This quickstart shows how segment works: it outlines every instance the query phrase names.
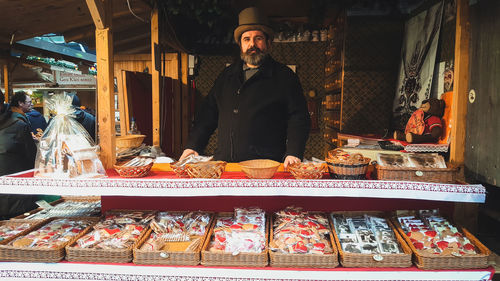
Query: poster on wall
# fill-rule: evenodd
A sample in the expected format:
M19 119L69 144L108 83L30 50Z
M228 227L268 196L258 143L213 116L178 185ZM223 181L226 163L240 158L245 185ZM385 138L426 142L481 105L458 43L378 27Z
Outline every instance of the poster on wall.
M393 129L404 129L408 120L413 112L420 107L422 101L430 97L438 42L442 18L443 1L441 1L426 10L409 19L406 23L405 28L405 34L401 54L401 62L397 87L393 107Z

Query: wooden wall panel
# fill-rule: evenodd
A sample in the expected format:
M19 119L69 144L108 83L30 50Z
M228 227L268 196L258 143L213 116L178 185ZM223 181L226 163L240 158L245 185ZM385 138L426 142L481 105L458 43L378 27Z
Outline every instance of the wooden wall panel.
M486 183L500 187L500 119L498 115L500 108L500 36L498 36L500 28L500 1L490 0L488 1L479 1L474 5L470 6L470 25L471 29L470 36L471 41L470 48L470 59L469 86L464 95L467 100L467 92L472 88L475 93L475 99L473 103L467 102L467 128L465 144L465 169L467 180L477 182Z
M114 66L114 71L117 84L117 88L119 100L120 120L120 128L127 128L124 132L122 129L122 134L125 135L130 125L127 106L127 102L123 95L126 93L123 71L144 72L150 73L152 68L151 54L141 54L129 55L117 54L114 58L115 63ZM173 53L165 54L165 76L174 79L178 79L179 75L178 70L178 65L177 54ZM122 118L123 115L126 118Z

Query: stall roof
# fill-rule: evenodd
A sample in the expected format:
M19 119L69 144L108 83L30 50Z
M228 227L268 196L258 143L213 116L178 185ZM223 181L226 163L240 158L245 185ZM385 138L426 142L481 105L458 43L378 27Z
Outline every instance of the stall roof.
M266 12L271 18L302 17L306 18L308 23L316 23L324 17L335 17L343 8L354 8L357 12L370 11L381 8L386 9L392 13L413 3L421 2L424 0L396 0L392 1L382 0L339 0L335 1L321 0L220 0L216 1L164 0L113 0L113 17L112 24L114 53L130 54L149 53L151 49L150 29L150 18L153 6L159 7L160 11L168 15L163 24L163 30L164 42L171 43L170 47L176 50L184 50L193 51L193 35L205 34L209 33L219 37L227 39L237 24L237 14L244 8L250 6L257 6ZM0 18L0 53L7 54L15 46L17 42L50 33L64 35L66 42L77 41L85 44L93 49L95 45L95 27L86 0L17 0L15 1L0 1L0 10L3 14ZM212 25L213 20L219 21L219 25ZM225 40L225 43L233 44L232 40ZM33 54L34 50L24 51Z
M37 1L27 0L18 0L14 1L0 1L0 9L2 13L0 20L0 50L7 53L16 42L49 33L55 33L64 35L66 42L79 41L91 46L95 46L95 26L85 0L41 0ZM125 0L121 1L113 1L113 25L115 52L128 52L133 53L150 51L150 25L149 20L151 12L151 7L149 1L135 0Z

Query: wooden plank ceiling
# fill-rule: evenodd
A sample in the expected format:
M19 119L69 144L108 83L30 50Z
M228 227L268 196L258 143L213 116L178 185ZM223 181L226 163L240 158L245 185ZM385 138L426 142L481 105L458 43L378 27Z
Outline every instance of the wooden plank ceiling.
M86 44L92 49L95 49L95 26L85 0L21 0L11 1L1 0L0 5L0 10L3 14L0 18L0 51L4 53L10 51L11 43L49 33L63 34L66 42L75 41ZM150 23L151 7L148 0L121 0L113 2L113 32L115 53L148 53L150 49Z
M0 0L0 10L2 14L0 18L0 54L7 55L13 44L18 41L49 33L63 34L67 42L74 41L86 44L90 49L95 49L95 26L85 0ZM318 10L324 17L327 10L332 11L333 4L334 14L338 13L339 1L328 2L320 1L286 0L220 0L214 5L223 10L221 18L231 19L220 24L221 28L207 28L206 22L199 22L195 25L188 25L186 20L178 20L182 13L188 17L200 12L196 10L207 3L183 1L173 3L182 9L178 16L169 15L172 24L166 23L162 34L163 40L169 47L178 50L185 50L198 51L192 47L193 40L177 40L187 38L189 34L210 33L226 35L231 34L237 23L237 15L243 8L254 5L262 9L271 17L306 17L310 20L317 19ZM169 10L169 1L163 0L113 0L113 37L114 53L119 54L150 53L150 22L153 3L161 7L162 11ZM326 5L331 9L323 9ZM32 53L37 50L27 50ZM314 3L323 3L322 6ZM198 50L203 50L205 46Z

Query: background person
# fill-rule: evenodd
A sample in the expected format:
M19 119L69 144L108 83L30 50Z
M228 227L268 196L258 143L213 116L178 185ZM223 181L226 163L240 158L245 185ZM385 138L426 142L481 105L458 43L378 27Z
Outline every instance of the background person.
M31 109L31 98L24 92L18 92L11 98L11 108L4 104L4 95L0 90L0 176L33 169L37 150L35 143L31 135L31 128L25 113ZM37 208L35 202L37 197L32 195L8 195L2 194L0 197L0 219L7 219Z

